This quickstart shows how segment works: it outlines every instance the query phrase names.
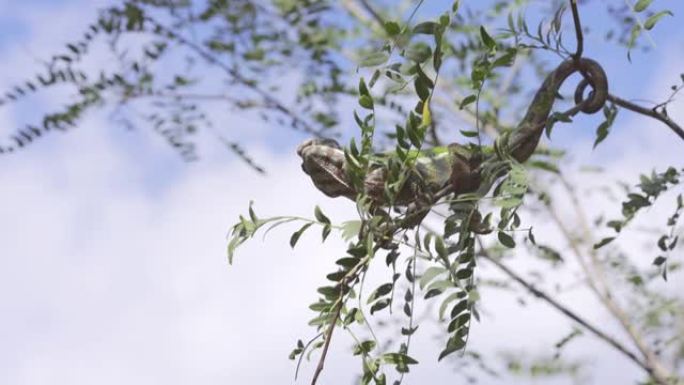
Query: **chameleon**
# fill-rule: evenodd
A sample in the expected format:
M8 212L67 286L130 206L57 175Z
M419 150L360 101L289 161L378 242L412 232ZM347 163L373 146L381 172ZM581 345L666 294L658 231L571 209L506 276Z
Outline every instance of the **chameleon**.
M564 81L575 72L581 72L584 78L577 87L574 97L577 110L591 115L602 109L608 96L608 83L606 74L598 62L587 58L571 58L563 61L547 76L535 94L523 118L507 138L508 155L519 163L523 163L531 157L539 143L552 110L554 102ZM427 196L434 196L445 189L456 195L478 191L482 183L481 170L483 163L498 155L490 155L486 158L479 152L474 152L456 142L446 146L423 150L416 159L408 178L392 203L396 206L407 206ZM344 151L334 139L308 139L297 147L297 153L302 159L302 170L310 176L316 188L329 197L344 197L355 200L359 192L355 189L348 176ZM386 169L382 167L382 161L377 166L372 166L363 181L364 192L379 206L387 204L383 195L386 178ZM592 90L586 100L583 95L587 85L591 85Z

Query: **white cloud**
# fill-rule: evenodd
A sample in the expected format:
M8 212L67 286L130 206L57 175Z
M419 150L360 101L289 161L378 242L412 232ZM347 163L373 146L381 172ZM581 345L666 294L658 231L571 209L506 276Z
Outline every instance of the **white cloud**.
M95 113L79 128L65 135L53 135L25 151L4 158L0 176L0 232L3 236L0 279L0 383L12 384L203 383L268 384L290 382L295 365L285 358L297 339L315 334L305 323L314 315L306 306L316 300L315 288L325 284L324 274L333 268L333 260L342 255L344 245L331 239L321 247L317 232L306 233L295 252L286 247L290 231L274 230L265 241L253 240L240 249L233 266L227 266L225 232L253 199L258 215L309 215L316 202L336 221L351 216L353 204L319 195L301 171L293 151L274 156L269 148L251 148L251 153L268 167L269 177L260 177L232 157L224 165L213 159L188 166L179 162L166 146L147 143L149 154L136 154L120 136L107 133L122 130ZM490 315L473 327L469 349L491 352L502 349L544 352L571 328L570 322L536 300L521 308L516 303L517 296L494 290L483 291L484 311ZM10 48L3 86L21 78L22 69L34 65L23 46L40 53L80 32L80 21L92 15L97 4L77 4L38 12L32 8L16 8L23 21L33 26L29 39ZM638 128L619 128L610 138L618 138L623 154L607 160L596 150L593 156L605 162L615 176L634 178L633 170L657 162L669 164L680 160L671 133L623 137L620 131L637 132ZM625 382L639 378L640 372L612 350L588 338L570 347L570 355L592 362L595 383ZM435 340L435 327L424 327L417 333L414 348L421 363L408 378L409 383L451 383L455 375L448 365L435 363L442 340ZM361 365L346 356L351 340L338 330L323 379L336 384L350 384ZM561 300L602 325L609 319L584 292L564 293ZM535 266L519 256L513 266L524 274ZM315 361L304 365L300 381L307 382L315 366ZM371 282L387 280L386 272L377 266ZM15 127L14 117L8 114L0 116L3 127ZM480 274L497 276L484 261L479 268ZM591 143L581 143L571 149L585 155ZM669 66L661 70L667 80L678 68ZM53 18L74 28L53 28ZM642 124L635 119L625 126Z

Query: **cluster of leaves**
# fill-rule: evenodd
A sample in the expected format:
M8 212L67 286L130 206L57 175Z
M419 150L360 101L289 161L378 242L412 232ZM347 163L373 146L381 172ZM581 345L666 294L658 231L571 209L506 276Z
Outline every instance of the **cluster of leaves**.
M683 171L671 167L660 173L653 172L649 175L640 175L639 192L631 192L627 194L627 200L622 203L622 218L608 221L606 225L614 230L618 234L644 209L652 207L660 195L672 188L681 185L681 179ZM667 256L676 246L679 238L674 234L681 213L684 208L682 194L677 194L675 208L672 215L668 217L666 223L667 231L659 236L656 242L658 249L663 253L654 258L653 264L660 267L663 279L667 279ZM599 249L616 239L618 235L604 238L594 245L594 249Z
M486 82L498 82L497 69L510 66L521 52L528 53L530 49L551 51L565 57L571 53L561 44L563 9L556 12L548 29L541 22L534 35L522 17L508 16L508 29L494 37L481 24L474 40L472 30L465 34L467 40L459 49L445 35L456 30L453 20L458 19L458 2L454 2L452 13L443 14L435 21L424 22L410 28L392 20L381 23L386 40L382 47L364 55L359 66L373 71L368 81L361 77L357 88L360 111L353 114L361 133L360 146L353 138L345 151L348 174L356 190L360 221L341 225L344 235L351 242L344 257L336 261L337 269L326 276L333 284L319 288L320 299L310 307L318 314L310 323L320 331L308 344L299 340L290 358L309 356L314 350L322 348L324 357L334 329L340 327L349 332L356 341L353 353L361 357L363 370L362 383L386 384L387 378L383 365L393 365L401 380L415 360L409 354L410 341L419 326L414 324L413 313L419 289L424 300L440 298L439 319L445 321L448 338L439 356L440 360L465 347L472 319L478 319L477 303L479 299L476 276L476 244L478 236L495 232L499 244L506 248L516 248L516 240L511 234L521 229L522 221L518 213L529 185L526 169L510 158L507 135L500 136L491 148L482 146L480 140L480 109L483 95L487 106ZM471 156L477 154L486 160L481 169L483 181L480 190L471 194L463 194L449 201L449 214L445 218L441 235L428 231L423 237L418 229L410 237L401 225L409 211L380 209L376 203L381 200L391 207L410 178L410 174L430 131L435 125L431 105L440 71L447 58L469 59L471 64L467 85L471 92L459 101L462 110L475 105L476 130L461 130L463 136L479 140L464 146ZM395 142L395 152L381 157L375 156L377 106L387 105L390 95L411 89L419 101L406 113L401 107L393 110L404 114L405 123L396 125L389 137ZM400 329L405 339L395 350L388 347L378 353L378 342L367 318L394 308L396 292L405 286L402 309L409 322ZM363 295L363 282L370 263L384 249L388 249L385 260L392 273L390 279L377 287L367 296ZM364 183L370 171L380 166L386 171L383 197L367 196ZM618 112L614 104L604 107L605 121L598 126L595 147L606 138ZM294 246L302 233L316 223L324 223L323 240L333 225L317 210L316 220L307 223L292 235L290 244ZM482 199L498 181L492 192L492 203L499 208L498 224L493 227L494 213L481 214ZM232 251L242 241L234 241L260 227L243 221L233 229ZM502 128L497 116L498 105L493 102L482 120ZM554 261L562 260L560 254L550 246L538 245L537 252ZM567 368L554 367L555 362L530 369L533 374L550 374ZM570 122L569 116L554 114L547 123L547 134L556 122ZM557 173L557 166L534 160L532 166ZM641 184L648 191L646 199L653 198L655 179ZM371 339L358 338L354 327L361 327L370 333ZM659 242L668 247L677 241L672 230L670 236ZM409 246L413 254L402 259L400 245ZM376 96L371 92L378 83L384 85L382 95ZM527 229L527 238L536 246L532 229ZM579 333L574 333L558 345L559 349ZM676 223L681 206L669 222ZM405 266L403 274L397 273L397 265ZM417 267L425 265L424 271L417 275ZM370 307L367 314L363 305Z
M306 67L313 80L324 82L318 88L340 90L338 61L331 57L338 39L344 36L344 29L334 26L342 21L324 19L320 16L331 10L327 1L276 1L271 4L249 0L211 0L199 6L193 2L130 0L101 11L96 21L88 25L81 38L67 44L62 52L53 56L42 73L7 91L0 99L0 106L20 101L25 96L59 86L74 88L76 98L59 111L45 114L41 124L28 124L9 137L10 143L0 145L0 152L10 152L23 147L50 131L63 130L76 125L85 112L95 107L115 105L115 118L129 127L135 127L138 120L151 127L187 160L194 160L199 156L195 144L197 134L205 128L257 171L261 170L235 140L225 139L223 130L213 127L201 104L211 100L226 102L240 110L256 110L261 118L321 136L338 123L330 105L321 106L317 91L299 99L296 111L277 98L277 87L282 85L279 77L289 75L293 62ZM96 46L104 44L110 49L116 69L103 69L92 75L86 62ZM210 82L204 70L197 71L197 60L213 68ZM205 93L212 86L219 89L216 93ZM225 93L226 86L235 89L234 93ZM335 101L327 97L329 104Z
M439 317L446 322L447 342L439 356L440 360L465 347L472 317L479 317L475 306L479 298L475 278L475 229L481 234L492 232L487 228L492 214L481 219L476 203L490 188L485 188L483 192L461 197L450 205L451 215L445 219L444 237L431 232L423 236L416 230L413 244L406 235L395 237L403 214L395 218L374 204L378 200L361 193L357 199L361 221L355 223L355 228L347 224L341 227L347 239L356 238L348 247L346 256L336 261L338 269L326 276L333 284L319 288L320 299L310 306L318 315L309 323L320 331L308 344L298 340L290 358L309 356L314 349L325 348L336 325L348 330L357 341L353 354L361 356L363 367L362 383L386 384L386 375L382 370L383 365L393 365L398 374L409 372L409 366L418 362L409 355L410 339L419 326L414 324L413 313L417 284L425 299L441 297ZM360 147L353 138L345 153L349 176L358 191L364 192L364 179L374 167L384 167L386 171L383 199L391 205L404 186L422 148L426 133L431 123L430 99L436 83L428 73L438 74L442 61L442 39L452 17L445 13L435 22L420 23L402 39L409 42L412 36L429 35L434 38L434 47L422 41L411 43L399 53L407 62L385 65L395 47L388 44L383 52L363 63L375 68L368 84L362 77L358 87L358 102L367 115L355 111L354 116L361 133ZM395 126L396 151L382 158L382 166L372 150L375 128L375 100L370 90L384 74L385 80L403 87L412 82L419 100L408 114L405 124ZM516 211L528 187L524 167L512 162L502 148L500 161L492 162L485 171L488 186L505 174L507 175L494 190L495 201L501 209L496 238L506 247L515 247L515 240L508 234L522 224ZM374 335L366 316L363 305L370 305L369 316L391 308L403 276L407 287L404 293L403 313L408 317L408 323L400 331L406 339L396 350L375 353L378 341L358 339L352 329L353 325L365 327ZM473 70L472 87L479 90L496 67L511 64L512 50L498 56L496 43L482 27L479 35L485 52ZM367 296L362 295L363 280L370 263L384 247L388 250L384 261L393 270L390 281L380 285ZM238 245L251 236L265 223L281 224L291 220L280 217L267 220L258 220L250 213L251 221L244 218L233 228L229 249L230 257ZM294 246L302 233L315 223L323 224L323 240L327 237L331 224L317 208L316 219L308 222L292 234L290 245ZM397 273L397 264L401 263L399 244L410 246L413 254L404 259L404 274ZM392 22L386 22L385 31L397 41L398 35L407 33ZM415 276L419 260L428 266L421 275ZM356 306L349 305L352 299L359 299ZM458 236L454 243L447 238Z
M631 50L635 45L638 38L644 33L646 33L654 28L657 23L665 16L673 16L673 13L669 10L652 11L649 9L653 1L654 0L638 0L632 9L633 21L633 25L630 31L627 45L629 49L627 55L629 60L631 61ZM641 13L646 13L646 18L642 20Z

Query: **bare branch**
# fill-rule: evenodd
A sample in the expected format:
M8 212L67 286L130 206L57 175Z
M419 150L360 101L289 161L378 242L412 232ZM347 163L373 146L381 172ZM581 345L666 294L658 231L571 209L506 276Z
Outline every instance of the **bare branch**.
M582 31L580 18L576 0L570 0L570 2L573 18L575 29L577 44L576 51L573 56L575 60L579 60L582 56L583 52L583 35Z
M480 256L493 264L507 275L524 287L531 293L538 298L546 302L559 311L582 326L589 331L612 346L650 374L653 370L639 359L636 355L615 339L591 324L576 313L560 303L550 296L536 287L498 260L490 256L483 247ZM480 240L477 241L482 245Z
M684 141L684 129L671 119L665 114L654 109L643 107L633 103L611 94L608 95L608 100L624 108L655 119L660 121L665 124L676 134Z
M632 341L644 358L644 362L642 366L649 374L655 382L661 385L669 385L670 372L660 363L658 358L646 343L640 332L631 321L626 313L612 295L605 272L595 250L591 249L588 254L589 259L581 251L578 244L577 238L572 236L571 231L551 205L546 206L553 220L561 231L587 277L589 286L607 309L612 314L629 336ZM591 243L593 238L584 210L572 186L564 177L560 176L562 184L569 196L574 209L578 215L583 239ZM591 262L591 267L586 263L587 259Z

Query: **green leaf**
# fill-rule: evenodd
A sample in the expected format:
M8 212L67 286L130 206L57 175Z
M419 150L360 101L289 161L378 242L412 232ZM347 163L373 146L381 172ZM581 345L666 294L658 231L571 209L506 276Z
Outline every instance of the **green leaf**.
M363 78L360 78L359 81L358 89L359 91L359 95L364 96L370 96L370 93L368 88Z
M424 101L422 111L422 116L421 125L424 126L429 126L432 122L432 117L430 107L430 101L429 99Z
M242 237L237 236L233 236L233 237L228 244L227 249L228 259L228 263L231 264L233 260L234 256L235 249L247 239Z
M325 225L322 229L322 241L325 241L331 232L331 226L329 225Z
M417 25L413 28L413 33L416 34L425 34L434 35L435 31L440 27L437 23L430 21L426 21L428 22L424 22Z
M498 239L501 244L509 248L514 248L516 244L514 240L511 236L506 233L500 230L497 234Z
M364 354L364 355L368 354L374 349L376 345L375 341L371 340L366 340L354 346L353 351L353 355L359 355Z
M475 95L469 95L462 100L459 106L459 109L462 109L466 106L476 101L477 100L477 96Z
M468 279L472 276L473 272L473 269L471 268L465 268L457 271L456 276L459 279Z
M560 253L554 249L548 246L542 245L538 245L537 250L538 248L539 254L537 255L543 259L549 260L550 261L554 263L561 262L563 262L563 259Z
M384 27L385 30L390 36L394 36L400 33L401 29L398 23L393 21L387 21L389 22L385 22Z
M647 30L651 30L661 18L668 15L673 16L672 12L668 10L664 10L666 11L661 11L647 18L645 22L644 23L644 28Z
M330 300L334 300L337 299L340 294L340 292L337 288L329 286L324 286L326 287L319 287L317 290L318 293L322 295L326 298Z
M438 254L440 258L447 258L449 254L447 249L442 238L439 236L435 236L435 249Z
M456 331L466 326L467 326L468 322L470 321L471 315L470 313L464 313L459 315L450 322L447 329L449 333L455 332Z
M438 295L442 294L443 290L441 289L431 289L425 294L424 299L428 299L432 297L438 296Z
M615 232L618 233L620 232L625 224L625 222L618 220L611 220L606 223L606 226L614 229Z
M556 174L560 174L560 171L558 167L554 164L548 162L537 160L533 160L535 161L530 161L526 163L532 167L537 168L543 170Z
M440 321L444 320L444 315L449 304L454 301L465 296L464 292L460 291L451 294L444 299L440 306L439 311L439 319Z
M441 361L445 357L461 349L465 346L465 342L459 335L454 335L448 340L446 348L441 352L437 361Z
M433 282L427 286L427 291L438 290L442 291L446 289L453 288L455 284L454 283L450 278L439 280Z
M316 205L314 211L315 217L318 221L328 225L331 223L328 217L324 215L324 214L318 205Z
M319 302L314 303L310 305L309 304L309 309L316 312L327 311L331 309L332 304L321 299Z
M425 102L428 98L430 95L430 88L429 83L425 81L423 77L417 76L414 82L415 89L418 96L420 100Z
M530 229L528 231L528 237L530 241L533 245L537 245L535 237L532 231L533 229L531 226Z
M616 238L614 237L609 237L605 238L600 241L593 246L594 249L598 249L606 245L611 242Z
M370 96L366 95L362 95L359 99L359 105L360 105L364 108L371 110L373 109L373 100Z
M641 12L645 10L652 2L652 0L639 0L634 6L634 11L637 12Z
M664 252L668 250L668 248L667 241L669 237L666 235L662 235L659 239L657 243L657 246Z
M409 303L405 303L403 309L404 312L407 317L411 317L412 315L412 311L411 307Z
M414 326L416 327L410 328L401 328L401 334L405 336L409 336L415 333L416 330L418 329L419 325Z
M350 257L344 257L346 258L341 258L336 261L335 263L347 269L349 269L355 266L359 261L359 259Z
M293 233L290 239L290 245L293 249L301 236L312 224L313 223L308 223L304 225L303 225L300 229Z
M359 63L359 67L372 67L377 66L383 64L389 60L389 54L383 50L378 50L380 51L375 51L364 57L363 57Z
M390 305L390 300L386 298L384 299L378 300L370 309L370 313L371 315L378 311L379 311L385 308Z
M439 275L448 272L446 268L436 266L432 266L427 269L422 275L419 281L419 286L421 290L425 288L431 281Z
M485 46L491 50L495 49L496 47L496 43L491 37L483 26L481 26L480 29L480 36Z
M379 358L387 363L392 364L407 364L409 365L414 364L418 364L419 362L413 358L405 354L399 353L385 353Z
M469 300L465 299L460 301L455 305L454 306L451 311L450 316L452 319L457 317L457 316L463 312L468 309L468 301Z
M443 28L447 28L451 23L451 18L447 11L445 13L440 16L439 21L440 19L439 25Z
M432 51L429 45L423 42L416 42L411 45L405 50L404 55L407 59L420 63L424 62L432 56Z
M376 288L370 295L368 298L367 303L369 304L373 302L381 297L386 295L390 293L392 291L393 285L392 283L385 283Z
M592 148L596 148L608 135L610 130L609 129L611 125L609 121L603 121L597 128L595 141Z
M514 61L517 54L517 52L515 49L511 49L496 59L494 61L492 64L492 68L501 67L508 67L512 65Z
M361 228L361 221L357 220L351 221L346 221L342 223L342 236L343 240L348 241L350 240L358 234Z
M477 137L480 134L476 131L472 131L460 130L459 131L464 137L471 138Z
M628 59L631 63L631 48L635 46L636 40L639 36L640 35L642 30L641 25L637 24L635 24L632 28L630 32L630 37L629 37L627 45L629 50L628 51Z
M357 308L351 308L345 317L343 321L344 326L345 325L349 325L352 324L355 320L356 316L359 311L359 309Z

